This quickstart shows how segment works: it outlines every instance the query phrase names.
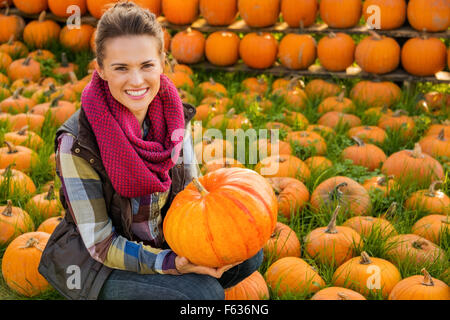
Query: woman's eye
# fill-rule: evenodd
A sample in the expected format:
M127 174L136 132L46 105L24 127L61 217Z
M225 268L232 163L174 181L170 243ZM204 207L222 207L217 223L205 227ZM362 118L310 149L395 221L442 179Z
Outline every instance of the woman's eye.
M114 70L121 71L125 71L126 69L126 67L119 67Z
M143 66L145 69L148 69L153 67L153 64L147 64Z

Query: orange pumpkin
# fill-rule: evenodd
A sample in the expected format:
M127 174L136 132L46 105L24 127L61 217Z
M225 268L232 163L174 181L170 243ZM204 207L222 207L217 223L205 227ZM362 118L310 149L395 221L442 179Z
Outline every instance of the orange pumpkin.
M308 27L315 23L318 12L318 0L305 0L301 1L293 0L281 0L281 12L283 19L291 28Z
M361 68L363 70L369 73L382 74L388 73L395 70L399 66L401 49L397 41L392 38L384 36L381 36L370 30L371 35L360 41L355 50L355 61Z
M403 68L409 73L418 76L432 76L436 73L445 69L446 63L447 50L445 45L439 38L416 37L418 38L412 38L405 42L401 50L401 59Z
M47 12L43 11L39 16L38 20L34 20L30 22L25 26L23 34L23 39L29 46L37 48L43 48L49 44L54 41L58 41L61 28L56 22L52 20L46 19L46 13Z
M9 132L4 135L4 140L9 142L15 145L22 145L31 149L36 150L44 145L44 141L39 135L32 131L29 131L27 125L25 127L17 131L13 132Z
M327 152L327 145L324 139L319 134L309 131L294 131L287 134L286 139L291 143L296 144L302 147L311 151L315 155L325 155Z
M336 269L335 273L333 275L333 285L348 288L356 291L367 297L370 294L380 294L383 298L387 298L395 285L402 279L399 270L390 262L384 259L373 257L369 257L366 252L362 252L360 257L356 257L351 259Z
M179 32L172 38L171 43L171 52L174 57L177 61L181 63L192 64L200 62L204 56L205 44L206 41L204 35L199 31L190 28Z
M406 8L407 8L405 0L365 0L363 6L363 15L367 24L378 29L383 30L389 30L396 29L402 26L406 19ZM374 15L374 11L370 10L372 6L376 6L376 7L379 12L380 25L375 25L373 20L371 18L372 15Z
M36 187L34 183L30 177L21 171L12 169L13 165L9 165L4 169L0 169L0 185L6 186L7 194L11 195L15 193L30 194L34 194L36 191Z
M62 220L63 218L62 216L58 216L56 217L52 217L47 219L41 223L37 230L37 231L44 232L51 234L52 234L55 229L59 224Z
M48 4L47 0L35 0L31 1L27 0L13 0L14 6L22 12L29 15L38 14L42 12L43 10L47 10L48 8Z
M22 58L27 56L29 51L27 47L23 42L19 41L14 41L14 37L15 36L11 35L9 41L0 45L0 52L2 52L6 53L12 57Z
M367 215L370 211L372 207L370 197L366 189L357 182L350 178L342 176L337 176L328 179L319 184L312 193L310 201L312 209L317 212L325 209L330 212L338 204L345 210L347 215Z
M42 128L45 119L46 118L42 115L27 113L20 113L10 117L11 129L12 130L19 130L25 126L28 126L30 131L31 130L35 132L39 132Z
M438 135L428 135L424 137L418 142L422 148L423 152L435 158L440 157L450 157L450 142L448 138L449 135L445 136L445 131L443 128Z
M320 0L320 15L324 22L329 26L333 28L349 28L353 27L357 25L360 19L362 12L362 0L345 0L341 1L331 0Z
M28 173L37 162L38 160L38 156L36 152L26 147L22 146L16 146L6 141L3 142L8 146L0 148L0 169L3 169L15 162L17 170L19 170Z
M216 138L212 137L203 137L201 142L196 143L194 147L194 151L196 158L199 163L208 162L214 160L223 160L223 158L233 158L234 152L234 145L230 141Z
M310 197L310 193L304 184L300 181L294 178L288 177L274 177L270 178L267 178L267 180L274 190L277 197L278 203L278 212L282 214L288 220L297 215L301 212L306 205Z
M148 9L149 11L153 13L157 16L160 16L161 14L161 0L133 0L133 2L139 6L144 9Z
M72 5L74 5L78 7L80 11L79 11L81 16L83 16L87 11L87 9L86 0L48 0L48 5L49 9L55 16L63 18L67 18L74 13L71 11L67 12L68 7Z
M411 136L415 127L415 123L413 119L409 117L407 112L403 110L399 109L394 112L393 114L389 115L384 115L379 119L378 124L379 127L385 130L391 130L396 132L401 138L406 138Z
M27 232L34 230L34 226L33 222L31 218L27 212L18 207L13 206L11 200L8 200L6 206L0 206L0 244L3 245L7 244L21 234Z
M207 81L200 83L198 87L199 87L202 92L204 97L220 97L225 96L227 95L227 91L226 87L222 84L217 82L212 78L211 78Z
M304 162L297 157L292 155L288 155L273 155L265 158L256 164L254 170L264 177L287 177L296 178L303 182L308 180L310 177L310 172L308 168L304 163Z
M9 5L4 14L0 14L0 43L6 42L10 40L17 40L21 38L25 26L25 22L23 18L17 15L13 15L9 14Z
M25 296L32 297L43 293L52 288L46 280L38 271L38 268L43 251L50 237L49 233L39 232L29 232L18 237L11 242L4 253L2 260L2 273L6 283L11 289Z
M185 25L190 24L195 21L198 16L199 10L199 0L163 0L162 3L162 11L168 22L178 25Z
M432 214L424 217L420 219L412 226L411 231L412 233L422 237L439 245L441 240L444 235L450 231L450 220L448 216L437 214Z
M353 87L350 93L350 98L364 107L389 107L393 105L401 98L401 89L397 85L392 82L366 81L360 81Z
M395 188L396 184L395 180L393 180L394 176L375 176L364 181L363 186L367 191L375 190L379 190L386 196Z
M258 271L254 271L251 275L243 280L232 288L225 289L225 300L269 300L269 290L264 278Z
M422 153L420 145L416 143L414 150L404 150L396 152L387 158L381 169L382 173L386 175L393 175L400 182L415 183L420 186L429 186L432 181L441 180L444 178L444 172L440 163L429 155Z
M412 210L420 210L425 212L428 214L440 214L445 215L450 214L450 199L444 192L437 189L437 185L442 183L442 181L434 181L427 190L419 190L412 193L407 199L404 204L407 209Z
M347 133L347 136L350 138L354 136L358 137L360 139L366 143L372 143L380 145L382 145L387 138L387 134L385 130L376 126L360 126L358 127L354 127L350 129Z
M327 70L336 72L339 71L344 71L353 64L354 60L355 49L356 47L354 41L348 34L342 33L330 33L319 40L317 50L318 58L322 66Z
M32 81L38 81L41 76L40 65L39 63L30 57L24 58L16 60L11 63L8 68L8 77L13 81L24 78L28 79Z
M27 205L28 211L34 211L38 213L42 218L46 219L60 215L61 211L62 211L62 207L59 201L59 196L54 192L54 188L55 187L51 186L48 192L45 192L34 196L28 201Z
M249 27L266 27L274 25L277 21L279 16L280 10L280 0L238 0L238 8L239 14Z
M275 62L277 55L278 49L278 45L277 41L272 34L259 32L257 33L252 32L245 35L242 39L240 43L239 50L239 54L243 61L248 67L256 69L265 69L271 67Z
M239 57L239 47L240 39L235 33L227 31L216 31L208 36L206 40L205 47L205 53L206 57L213 65L222 66L227 66L234 65L238 61Z
M119 0L86 0L87 9L92 16L97 19L100 19L104 12L111 6L115 4Z
M301 253L301 247L300 242L295 232L287 225L280 222L277 222L275 229L270 238L266 243L264 247L264 255L265 259L271 263L285 257L300 257Z
M319 105L317 111L320 113L325 113L330 111L347 112L353 112L356 110L356 106L354 104L351 99L345 98L345 91L344 89L338 97L334 96L325 98Z
M305 91L308 97L312 99L323 99L329 97L338 95L342 92L342 88L336 84L325 80L319 79L314 79L309 81L305 87Z
M312 173L315 172L322 172L328 169L333 167L333 163L328 159L324 157L320 156L314 156L310 157L304 161L305 163L309 168Z
M327 126L335 129L341 126L345 126L351 128L356 127L361 125L361 119L357 116L351 114L335 111L331 111L326 113L320 117L317 123L321 125Z
M229 158L225 157L226 158L209 160L208 162L204 163L201 170L202 174L206 174L219 169L224 168L231 168L236 167L241 168L245 168L245 167L242 163L237 160L233 158Z
M330 287L323 289L315 293L311 299L312 300L367 300L364 296L357 292L346 288L340 287Z
M12 96L9 97L0 102L0 111L4 112L15 113L25 112L32 108L35 104L35 102L31 99L25 97L21 95L23 88L16 89Z
M167 243L178 255L185 257L194 264L212 267L218 267L246 260L255 255L265 244L274 230L277 218L277 200L269 183L263 178L252 170L239 168L228 168L217 170L192 181L174 200L164 220L163 230ZM250 214L253 219L247 219Z
M355 136L351 138L356 142L356 145L351 146L347 147L343 150L341 155L343 159L348 159L352 161L356 165L366 167L370 171L380 168L384 162L387 158L383 150L376 146L372 144L365 144L362 140Z
M69 29L67 26L63 27L60 33L59 38L61 44L66 47L76 52L90 49L90 42L92 35L95 30L93 26L86 24L82 24L77 28L73 29Z
M268 284L274 294L279 297L296 295L302 296L319 291L319 290L326 285L324 281L320 276L309 264L299 257L284 257L273 263L267 270L265 277Z
M293 34L287 34L281 41L279 45L278 56L282 65L288 69L297 70L301 70L306 69L315 62L316 56L316 43L313 37L309 35Z
M214 26L226 26L232 23L235 19L238 11L237 6L237 0L223 0L219 2L215 0L200 0L199 7L201 16L205 18L208 24Z
M436 0L432 1L426 0L410 0L407 7L407 17L410 24L413 28L419 31L435 32L444 31L448 29L450 25L450 6L447 0Z
M327 227L320 227L313 230L306 235L305 240L305 250L308 255L322 264L338 266L350 259L355 255L356 251L362 244L360 235L354 230L346 226L336 226L336 218L341 208L338 204Z
M424 276L417 275L408 277L397 283L392 290L388 298L390 300L450 300L450 288L445 282L434 278L423 268L422 272Z

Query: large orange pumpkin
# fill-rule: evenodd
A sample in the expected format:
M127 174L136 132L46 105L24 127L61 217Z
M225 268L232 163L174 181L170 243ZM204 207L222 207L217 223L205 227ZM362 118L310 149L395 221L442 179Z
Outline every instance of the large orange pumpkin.
M96 29L90 25L86 24L81 24L78 28L70 29L66 26L62 29L59 36L60 42L62 45L76 52L84 50L88 50L90 47L90 42L92 35Z
M264 247L264 257L270 264L275 261L285 257L301 257L301 247L300 242L294 230L287 225L280 222L277 222L275 229L270 238L266 243Z
M43 232L29 232L18 237L11 242L4 253L2 260L2 273L6 283L11 289L25 296L32 297L40 294L52 288L44 277L38 271L38 266L44 249L51 235Z
M318 0L305 0L301 1L295 0L281 0L281 12L284 20L291 28L308 27L314 24L316 20L317 15L318 11Z
M450 5L448 0L410 0L407 9L407 15L410 25L415 29L420 31L437 32L447 30L450 25Z
M235 33L227 31L218 31L209 35L206 40L205 47L205 53L206 57L213 65L222 66L227 66L234 65L238 61L239 57L239 47L240 39Z
M319 44L318 42L317 52L320 63L325 69L336 72L339 71L343 71L353 64L354 60L355 49L356 47L354 41L348 34L342 33L330 33L319 40Z
M249 27L267 27L273 25L277 22L280 11L280 0L238 0L238 6L239 14Z
M97 19L100 19L103 14L108 8L120 0L86 0L87 8L90 14Z
M225 300L269 300L269 290L264 278L257 270L248 277L243 280L235 286L231 288L225 289Z
M375 294L380 294L385 298L387 298L395 285L402 279L399 270L390 262L384 259L371 257L365 252L362 252L360 257L356 257L349 260L345 263L338 267L333 275L333 284L336 286L345 287L356 291L367 297L370 293Z
M168 22L178 25L186 25L191 23L195 21L198 16L199 10L199 0L162 0L162 11Z
M445 45L439 38L416 37L418 38L413 38L406 41L401 50L401 60L403 68L409 73L418 76L431 76L440 71L444 70L446 65L446 60L447 50Z
M245 64L251 68L260 69L265 69L271 67L275 62L277 56L278 48L278 44L276 40L272 34L259 32L257 33L250 33L245 35L242 39L240 43L239 52L240 56Z
M406 8L407 8L405 0L365 0L363 6L363 15L366 21L372 28L384 30L388 30L395 29L401 27L404 23L406 19ZM374 11L370 9L371 6L375 6L379 11L380 25L374 25L374 21L370 17L374 15ZM379 17L376 14L375 17Z
M362 12L362 0L320 0L320 15L324 22L329 26L333 28L349 28L353 27L357 25L360 19Z
M433 278L425 269L422 269L423 276L417 275L411 276L402 280L395 285L390 294L388 299L391 300L450 300L450 288L446 283L438 279Z
M46 18L46 13L47 12L43 11L39 16L38 20L34 20L30 22L25 26L23 34L23 38L25 43L32 47L39 48L43 48L51 43L51 42L58 41L61 28L55 21Z
M42 12L43 10L47 10L48 8L48 4L47 0L13 0L15 7L24 13L29 15L38 14Z
M441 239L446 233L450 232L450 219L448 216L437 214L432 214L424 217L418 220L411 228L411 232L437 244L439 244Z
M9 6L3 15L0 12L0 43L8 42L11 38L12 41L20 39L22 35L25 26L25 22L23 18L19 16L15 15L9 15Z
M238 11L237 6L237 0L223 0L219 1L213 0L200 0L199 7L201 15L205 18L209 25L218 26L225 26L231 24L235 19Z
M373 144L365 144L362 140L355 136L351 138L353 138L357 145L350 146L344 149L341 155L343 159L348 159L352 161L356 165L366 167L370 171L380 168L384 162L387 158L383 150Z
M390 107L401 98L401 89L397 85L392 82L368 81L360 81L353 87L350 93L350 97L355 101L359 103L364 105L364 107Z
M285 155L273 155L265 158L256 164L254 170L265 177L287 177L296 178L303 182L308 180L310 177L310 172L308 168L304 162L296 156L283 154Z
M27 232L34 230L34 224L29 214L25 211L18 207L13 206L12 201L8 200L6 206L0 206L0 244L3 245L7 244L21 234Z
M196 179L176 196L164 220L163 229L166 241L177 255L185 257L194 264L212 267L218 267L249 259L262 249L274 230L277 218L278 203L272 188L266 180L252 170L239 168L222 168Z
M405 202L404 206L410 210L420 210L428 214L440 214L445 215L450 214L450 198L442 191L437 189L437 185L442 183L442 181L433 181L428 189L415 191L409 196Z
M372 207L370 197L366 189L357 182L350 178L342 176L335 176L324 181L316 187L311 196L310 202L312 207L316 212L323 209L330 211L334 209L338 203L344 211L345 209L347 215L367 215L370 211Z
M268 269L265 275L266 280L271 289L278 297L282 297L286 294L290 296L295 295L303 296L318 291L325 286L325 282L315 270L304 260L298 257L284 257L273 263Z
M170 46L173 57L180 63L192 64L200 62L204 55L205 45L206 40L203 34L199 31L190 28L179 32L172 38Z
M278 209L281 214L288 219L299 214L306 205L310 197L310 193L304 184L300 181L294 178L288 177L275 177L271 178L266 178L274 190L278 200Z
M73 12L71 12L67 13L67 11L68 7L74 5L78 7L80 11L81 16L85 14L87 10L86 0L48 0L48 6L51 12L57 16L63 18L67 18L73 14Z
M34 194L36 191L36 187L32 179L27 175L21 171L11 168L15 165L10 165L4 169L0 169L0 185L5 188L7 194L12 195L15 193L20 194L18 193L27 194Z

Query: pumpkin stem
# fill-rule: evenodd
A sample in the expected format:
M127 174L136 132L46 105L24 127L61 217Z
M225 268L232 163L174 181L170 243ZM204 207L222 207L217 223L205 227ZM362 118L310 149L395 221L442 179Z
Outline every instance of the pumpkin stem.
M342 182L335 187L331 193L331 199L335 200L339 200L343 193L339 189L342 187L346 187L348 184L346 182Z
M367 254L364 250L361 254L360 264L371 264L372 262L368 254Z
M397 208L397 202L392 202L388 209L387 210L381 217L381 218L385 219L389 218L393 215Z
M20 98L20 95L24 89L23 87L20 87L16 89L13 94L12 98L16 100Z
M415 144L414 148L412 152L412 156L415 158L422 158L423 156L421 147L419 143L415 143Z
M28 66L32 58L32 56L31 58L30 56L26 58L22 64L22 65L27 66Z
M26 242L25 246L19 247L17 248L23 249L33 247L42 252L44 251L38 247L37 246L39 243L40 242L36 239L32 237Z
M5 12L4 15L6 16L10 15L9 14L10 9L8 1L7 2L6 0L1 3L6 6Z
M418 241L414 241L412 244L413 248L418 249L420 249L421 250L423 245L426 245L426 242L422 240L416 240Z
M365 146L365 145L364 141L360 139L360 138L356 136L352 136L352 139L356 142L359 147L361 147Z
M438 137L438 139L441 141L445 141L445 130L443 129L439 132Z
M43 23L46 17L46 12L45 10L41 12L39 16L38 21L42 23L42 21Z
M12 217L12 202L11 200L7 200L7 205L5 209L2 213L2 215L9 217Z
M72 71L70 71L69 74L70 80L72 84L76 84L78 81L78 80L75 73Z
M348 296L344 293L340 292L338 292L337 295L340 301L341 300L349 300Z
M16 147L17 146L15 146L11 143L7 141L4 141L4 143L8 148L8 154L10 154L17 153L18 151Z
M14 41L14 35L11 35L7 43L7 45L12 45Z
M22 136L26 135L27 131L29 128L29 126L27 125L23 127L17 132L17 134Z
M369 34L375 39L373 40L382 40L382 38L379 34L372 30L369 30Z
M60 100L63 98L64 94L61 93L61 94L54 98L51 102L50 106L51 108L59 106L58 105Z
M231 108L226 114L227 119L229 117L233 117L235 115L236 111L234 108Z
M345 93L345 88L343 88L343 89L336 99L338 102L342 103L344 101Z
M423 285L428 286L434 286L434 284L433 280L431 276L424 267L421 271L424 275L424 281L422 283Z
M398 109L400 110L396 110L392 115L394 117L399 117L403 115L407 116L408 114L408 112L402 109Z
M427 196L431 197L435 197L437 192L436 187L438 185L442 185L443 182L440 180L436 181L433 181L430 186L428 190L425 194Z
M52 185L54 184L50 185L49 189L45 197L45 200L55 200L56 198L54 190L54 185Z
M283 163L287 161L288 160L284 157L279 156L277 159L278 163Z
M197 178L194 178L192 181L194 185L203 197L207 195L208 193L209 195L209 193L200 182Z
M334 234L338 233L337 229L336 228L336 222L337 214L338 214L341 207L338 204L326 229L325 232L326 233Z
M8 178L9 175L9 178L12 174L12 167L17 165L14 163L12 163L8 165L5 169L5 170L2 175L3 177Z

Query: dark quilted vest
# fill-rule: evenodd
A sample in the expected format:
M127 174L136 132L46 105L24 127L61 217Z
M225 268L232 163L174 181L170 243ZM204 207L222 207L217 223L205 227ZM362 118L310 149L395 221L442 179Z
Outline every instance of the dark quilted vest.
M52 234L43 253L38 270L47 281L64 296L69 299L96 299L104 283L113 269L107 267L92 258L86 248L71 215L67 210L67 205L64 195L61 189L60 194L61 203L66 211L65 217ZM63 133L70 133L76 137L72 150L73 153L89 162L99 175L101 179L107 210L117 233L131 240L135 240L131 232L132 214L130 198L125 198L116 193L102 163L98 146L93 132L82 109L80 109L64 124L57 130L55 142L55 150L57 146L57 138ZM187 164L181 163L173 167L169 172L172 182L171 189L166 203L161 212L163 219L177 193L184 189L185 179L189 179ZM186 127L196 113L195 107L183 103ZM75 278L78 274L80 282Z

